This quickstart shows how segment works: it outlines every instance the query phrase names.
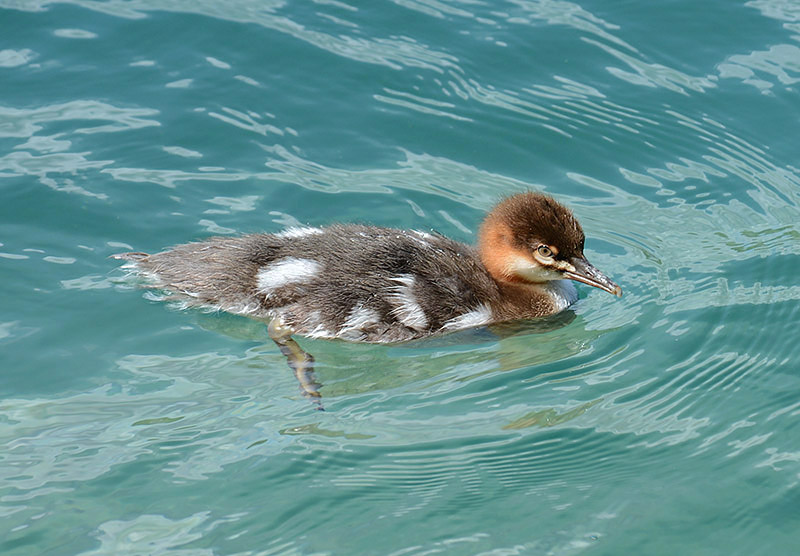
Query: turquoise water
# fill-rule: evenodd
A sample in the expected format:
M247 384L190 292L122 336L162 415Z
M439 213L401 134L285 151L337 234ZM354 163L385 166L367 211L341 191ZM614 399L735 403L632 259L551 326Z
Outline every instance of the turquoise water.
M794 554L800 544L800 284L800 99L800 8L790 0L638 2L491 1L461 0L197 2L0 0L0 273L4 289L0 316L0 554L104 554L252 555L261 554ZM587 256L623 286L622 300L583 286L573 312L542 322L465 332L428 342L389 347L306 340L301 344L315 356L327 411L318 413L302 396L283 359L259 323L227 315L179 312L149 300L125 282L108 254L128 250L152 251L209 235L278 230L288 225L353 221L435 230L470 243L484 212L504 193L543 189L573 207L587 234Z

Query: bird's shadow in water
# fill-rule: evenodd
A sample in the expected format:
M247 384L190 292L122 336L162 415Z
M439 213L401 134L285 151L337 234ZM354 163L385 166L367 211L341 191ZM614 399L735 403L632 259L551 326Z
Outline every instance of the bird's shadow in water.
M503 323L434 336L402 343L382 345L302 338L280 339L275 341L297 379L301 393L313 403L316 409L323 410L323 398L328 399L370 391L391 389L399 385L434 377L460 365L466 368L479 369L464 380L489 372L505 371L562 359L581 351L586 345L586 335L596 338L597 331L587 331L575 337L575 327L568 326L581 319L571 309L552 316L529 320ZM204 329L237 339L270 344L266 323L224 313L198 313L197 324ZM324 386L316 377L321 370L325 377ZM539 336L536 340L531 340L532 335Z

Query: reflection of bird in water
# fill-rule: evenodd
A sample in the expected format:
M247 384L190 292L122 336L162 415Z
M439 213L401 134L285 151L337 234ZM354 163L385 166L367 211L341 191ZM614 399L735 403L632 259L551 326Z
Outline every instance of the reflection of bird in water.
M307 227L291 228L279 233L212 238L156 254L124 253L112 257L129 261L154 287L170 291L169 299L180 299L189 305L203 306L269 321L268 331L296 374L305 395L319 401L319 386L313 378L313 357L301 349L291 335L380 343L401 342L483 325L551 315L565 309L578 298L571 280L579 281L619 296L622 289L587 261L583 254L584 235L580 225L569 210L546 195L530 192L511 196L494 207L484 220L477 249L436 234L350 224L334 225L324 228Z

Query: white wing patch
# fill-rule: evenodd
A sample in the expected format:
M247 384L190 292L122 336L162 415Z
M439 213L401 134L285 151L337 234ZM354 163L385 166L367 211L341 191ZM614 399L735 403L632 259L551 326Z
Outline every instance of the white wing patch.
M374 309L366 308L359 304L351 310L339 331L337 337L347 340L356 341L362 340L365 335L364 329L378 323L380 319L380 315Z
M318 311L311 311L303 321L303 327L308 331L301 334L307 337L314 338L331 339L337 336L325 327L321 313Z
M313 260L290 257L266 266L259 270L257 277L258 291L268 297L277 289L288 284L308 282L316 276L321 268L320 264Z
M313 227L297 226L288 228L280 232L273 234L275 237L295 239L305 237L311 235L321 234L325 231L321 228Z
M392 278L393 281L397 282L397 285L390 288L390 292L387 301L395 307L391 312L400 322L406 326L415 330L421 331L427 328L428 324L428 320L422 308L418 303L413 293L415 278L409 274L402 274Z
M488 324L492 322L493 316L490 308L486 305L482 305L475 309L453 318L444 323L442 330L452 331L480 326Z

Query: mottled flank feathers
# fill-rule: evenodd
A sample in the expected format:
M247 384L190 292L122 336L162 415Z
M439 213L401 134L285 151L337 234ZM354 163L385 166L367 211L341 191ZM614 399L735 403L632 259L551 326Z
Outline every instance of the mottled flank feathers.
M179 294L187 304L213 307L225 311L263 319L279 318L299 335L373 342L402 341L457 328L458 319L482 306L482 301L499 297L498 287L480 264L473 249L443 237L425 233L356 225L334 225L313 233L256 234L233 238L217 237L201 242L181 245L171 250L151 255L120 254L117 258L134 261L141 274L150 279L152 285ZM469 325L487 324L490 320L485 310L485 322L475 318L463 320Z

